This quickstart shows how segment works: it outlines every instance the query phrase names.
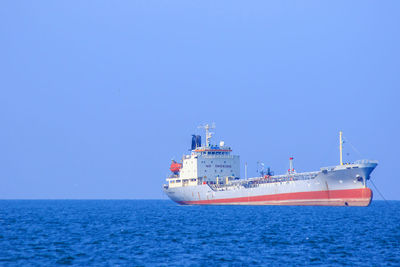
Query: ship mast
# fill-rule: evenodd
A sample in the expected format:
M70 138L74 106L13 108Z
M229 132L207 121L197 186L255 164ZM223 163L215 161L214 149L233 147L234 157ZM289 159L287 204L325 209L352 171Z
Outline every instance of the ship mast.
M209 139L212 137L213 133L208 131L211 129L214 129L215 127L215 123L212 123L212 125L207 124L197 127L200 128L204 128L206 132L206 147L210 146L209 145Z
M343 144L342 135L342 131L340 131L339 134L340 151L340 165L343 165Z

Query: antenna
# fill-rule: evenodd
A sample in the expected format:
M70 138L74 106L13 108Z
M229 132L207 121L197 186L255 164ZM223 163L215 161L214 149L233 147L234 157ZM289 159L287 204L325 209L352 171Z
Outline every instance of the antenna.
M204 128L206 132L206 147L210 146L209 145L209 140L212 136L214 134L213 132L209 132L210 129L215 129L216 127L214 122L211 124L213 125L205 124L197 127L200 128Z
M340 151L340 165L343 165L343 142L342 131L340 131L339 134Z

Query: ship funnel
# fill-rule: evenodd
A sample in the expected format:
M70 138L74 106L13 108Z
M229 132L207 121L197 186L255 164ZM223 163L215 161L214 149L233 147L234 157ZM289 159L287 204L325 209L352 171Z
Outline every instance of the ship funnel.
M192 135L191 150L197 149L196 148L196 139L197 141L196 135Z
M201 137L202 136L198 135L196 137L196 148L201 147Z

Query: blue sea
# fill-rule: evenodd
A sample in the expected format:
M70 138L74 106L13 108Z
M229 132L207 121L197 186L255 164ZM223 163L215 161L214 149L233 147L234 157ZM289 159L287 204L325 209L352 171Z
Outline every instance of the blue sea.
M370 207L297 207L275 206L179 206L168 200L0 200L0 266L50 266L65 265L88 266L255 266L296 266L306 265L329 266L400 266L400 201L373 201Z

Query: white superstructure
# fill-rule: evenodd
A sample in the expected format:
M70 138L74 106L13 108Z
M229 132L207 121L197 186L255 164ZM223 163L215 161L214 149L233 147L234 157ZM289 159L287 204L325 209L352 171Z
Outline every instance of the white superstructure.
M209 141L212 134L208 131L210 127L208 124L204 126L206 129L206 145L201 147L201 143L197 143L193 148L190 155L183 156L182 161L182 166L179 172L179 175L173 175L167 179L168 184L173 187L180 186L184 184L192 184L196 183L209 182L213 184L223 184L232 180L240 179L240 157L237 155L231 155L232 151L230 147L225 145L222 140L219 145L211 145Z

